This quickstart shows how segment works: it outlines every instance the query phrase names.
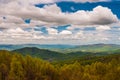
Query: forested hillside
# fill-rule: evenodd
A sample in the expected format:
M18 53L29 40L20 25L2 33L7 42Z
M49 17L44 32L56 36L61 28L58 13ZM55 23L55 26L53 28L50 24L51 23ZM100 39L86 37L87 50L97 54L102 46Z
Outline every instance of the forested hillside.
M61 60L66 56L63 54L58 52L52 51L45 49L41 49L34 47L24 47L26 48L17 49L12 51L12 52L16 52L21 54L24 55L30 55L34 57L38 57L43 59L46 60L54 61L57 60Z
M112 44L94 44L90 45L83 45L77 46L73 48L65 49L65 50L69 52L82 51L87 52L85 51L92 52L110 52L115 50L120 49L120 45Z
M61 61L65 60L78 59L81 57L86 56L92 56L90 57L97 56L103 56L111 54L119 54L120 53L120 49L112 51L104 52L89 52L79 51L67 53L67 52L62 53L54 51L52 51L45 49L41 49L34 47L23 47L25 48L17 49L10 52L12 52L19 53L25 56L26 55L31 55L32 57L36 57L40 58L44 60L53 61L51 62L63 60Z
M3 49L8 50L13 50L20 49L26 47L34 47L42 49L47 49L53 51L55 51L63 53L68 52L68 53L71 52L85 51L86 53L86 51L93 52L104 52L113 51L119 49L120 49L120 45L114 44L102 44L98 43L100 44L95 44L81 45L59 45L55 44L57 45L53 44L49 45L33 44L20 44L22 45L18 44L14 45L10 44L12 45L9 45L5 44L7 45L3 44L5 45L0 44L0 50L5 50Z
M106 58L105 62L99 61L99 60L95 62L94 61L89 64L82 65L80 61L74 61L74 62L69 64L65 64L63 63L62 65L58 63L57 64L53 64L49 62L42 60L38 58L34 58L30 56L23 56L19 54L12 54L11 52L5 51L0 51L0 80L120 80L120 55L116 55ZM88 60L90 60L89 58Z

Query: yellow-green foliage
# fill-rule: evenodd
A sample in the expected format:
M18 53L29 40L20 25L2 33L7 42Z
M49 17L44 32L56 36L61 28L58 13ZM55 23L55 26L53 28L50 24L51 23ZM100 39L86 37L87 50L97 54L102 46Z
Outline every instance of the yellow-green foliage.
M95 62L89 65L88 64L84 65L82 65L78 62L77 61L71 64L65 64L61 66L59 65L54 65L46 61L44 61L38 58L33 58L30 56L24 56L24 57L18 54L10 54L10 52L6 51L0 51L0 80L120 80L120 59L113 59L112 61L105 63L99 62Z

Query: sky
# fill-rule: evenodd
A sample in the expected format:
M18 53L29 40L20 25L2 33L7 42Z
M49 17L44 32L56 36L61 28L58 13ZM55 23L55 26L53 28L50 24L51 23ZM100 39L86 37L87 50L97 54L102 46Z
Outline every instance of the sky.
M67 44L76 45L95 44L101 43L110 44L120 44L120 0L0 0L0 44Z

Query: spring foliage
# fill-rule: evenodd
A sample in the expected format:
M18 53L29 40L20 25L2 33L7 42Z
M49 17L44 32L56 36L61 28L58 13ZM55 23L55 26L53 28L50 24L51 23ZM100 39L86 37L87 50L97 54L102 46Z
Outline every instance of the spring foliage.
M6 51L0 51L0 80L120 80L120 61L120 57L118 58L113 58L111 61L107 62L106 63L97 61L98 62L94 62L91 64L81 65L80 62L76 62L69 64L65 64L61 65L57 64L52 64L46 61L42 60L38 58L34 58L30 56L23 56L19 54L11 54L10 52Z

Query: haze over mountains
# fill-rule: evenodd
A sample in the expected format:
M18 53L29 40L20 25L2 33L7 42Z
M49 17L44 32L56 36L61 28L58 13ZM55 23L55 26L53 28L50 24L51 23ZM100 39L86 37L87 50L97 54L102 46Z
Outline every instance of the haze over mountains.
M34 57L38 57L44 59L44 60L48 60L52 61L53 60L57 60L61 59L62 60L64 56L65 58L65 55L61 53L53 51L52 51L45 49L41 49L34 47L27 47L19 49L18 49L11 51L15 53L19 53L23 55L30 55Z
M85 56L104 56L110 54L119 54L120 50L120 45L110 44L101 44L85 45L78 45L80 46L76 45L45 45L29 44L24 44L22 45L0 45L0 49L2 50L5 49L3 50L8 50L15 53L19 53L23 55L30 55L34 57L38 57L43 59L46 60L53 61L60 60L64 60L75 59Z
M27 47L35 47L41 49L46 49L59 52L64 52L62 53L67 52L72 52L81 51L85 52L83 51L88 52L104 52L111 51L115 50L120 49L120 45L112 44L97 44L83 45L62 45L56 44L55 46L54 44L52 45L53 44L49 45L33 44L17 44L19 45L15 44L17 45L0 45L0 49L3 50L13 50L22 48Z
M94 57L105 56L113 54L120 54L120 45L110 44L102 44L86 45L77 46L73 45L75 46L71 45L73 46L65 45L52 45L46 46L48 45L41 45L29 44L25 45L27 44L23 45L4 45L0 46L1 50L0 48L0 51L5 51L6 53L6 51L12 54L20 54L24 56L29 55L33 57L41 58L41 59L49 61L64 61L68 60L81 59L83 57L91 58ZM35 46L37 47L32 47ZM19 49L14 49L17 48ZM26 47L27 46L29 47ZM13 49L15 50L12 50Z
M9 45L5 44L7 45L3 44L1 46L0 44L0 49L11 50L13 50L26 47L35 47L43 49L53 49L54 48L59 49L72 48L77 47L74 45L56 45L52 44L54 45L50 44L52 45L48 45L34 44L18 44L14 45L10 44Z

